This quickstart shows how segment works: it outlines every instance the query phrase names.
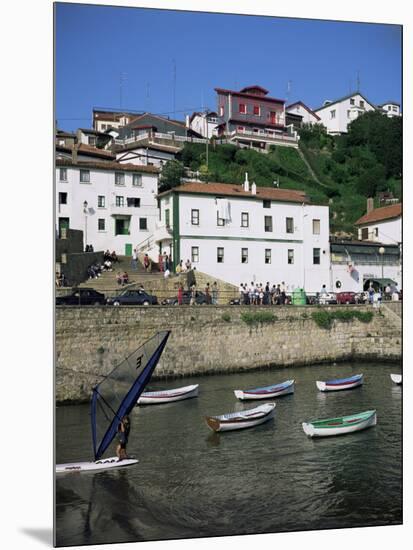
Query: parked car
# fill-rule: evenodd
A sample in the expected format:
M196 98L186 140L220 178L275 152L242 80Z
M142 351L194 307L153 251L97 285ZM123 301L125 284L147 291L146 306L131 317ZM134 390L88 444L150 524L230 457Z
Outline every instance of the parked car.
M362 292L356 293L356 303L361 304L367 304L369 300L368 292L364 291Z
M84 288L73 289L71 294L56 297L56 305L104 305L106 302L105 295L93 289Z
M320 305L330 305L337 304L337 301L336 294L331 292L326 292L328 293L320 293L317 297L316 302Z
M154 305L158 304L157 296L148 294L145 290L139 289L128 289L121 292L117 295L113 297L107 298L107 304L116 306L125 305Z
M336 294L337 303L340 304L353 304L357 303L356 300L356 293L354 292L340 292Z
M207 303L207 299L205 294L200 291L196 291L195 304L198 305L202 305ZM178 296L167 298L162 301L162 305L178 305ZM185 290L183 292L182 304L186 305L190 305L191 295L191 291Z

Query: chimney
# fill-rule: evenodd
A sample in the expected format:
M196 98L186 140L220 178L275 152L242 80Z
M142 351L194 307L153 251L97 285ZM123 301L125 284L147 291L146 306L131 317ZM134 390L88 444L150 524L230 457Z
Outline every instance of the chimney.
M256 186L255 182L253 182L251 188L251 193L254 195L256 195Z
M374 199L372 198L367 198L367 214L374 210Z
M248 173L246 172L245 174L244 189L245 192L249 192L249 188Z

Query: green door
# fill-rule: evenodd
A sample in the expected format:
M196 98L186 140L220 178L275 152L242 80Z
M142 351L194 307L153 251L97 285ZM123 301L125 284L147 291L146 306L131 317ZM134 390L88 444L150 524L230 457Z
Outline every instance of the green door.
M125 256L132 256L132 244L125 244Z

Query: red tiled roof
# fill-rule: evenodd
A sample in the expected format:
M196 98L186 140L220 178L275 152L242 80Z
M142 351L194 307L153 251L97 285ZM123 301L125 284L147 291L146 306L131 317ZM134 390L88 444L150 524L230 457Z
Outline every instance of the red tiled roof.
M402 215L402 206L401 202L396 204L387 206L379 208L373 209L370 213L366 214L360 218L355 222L355 225L369 224L375 222L382 221L398 217Z
M252 99L256 101L264 101L273 103L275 102L284 104L285 100L281 99L273 98L265 96L261 96L254 94L243 93L243 92L225 89L219 88L214 88L217 93L227 94L231 94L235 96Z
M255 196L251 192L246 192L241 184L210 183L188 182L160 194L160 196L173 192L195 194L205 194L219 196L246 197L252 199L269 200L281 202L287 202L310 203L309 199L304 191L264 187L257 187Z
M79 168L90 168L106 170L122 171L131 172L136 172L159 173L160 171L159 167L151 166L137 165L129 163L108 162L90 161L81 161L73 162L73 160L69 158L63 158L59 159L56 159L56 166L71 166Z
M101 158L106 158L109 160L115 159L117 157L110 151L101 149L85 144L80 144L75 146L79 154L84 154L91 157L95 156ZM74 146L70 146L56 145L56 150L64 151L72 154Z

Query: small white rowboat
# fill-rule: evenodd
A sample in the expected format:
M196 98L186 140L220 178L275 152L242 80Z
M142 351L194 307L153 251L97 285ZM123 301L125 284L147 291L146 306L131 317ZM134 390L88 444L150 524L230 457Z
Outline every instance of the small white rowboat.
M265 422L273 417L275 412L276 403L267 403L252 409L216 416L206 416L205 418L208 425L215 432L241 429L255 426Z
M402 384L402 375L400 374L390 374L390 376L393 382L397 384Z
M363 384L363 374L358 374L351 377L341 379L337 379L325 381L316 381L317 388L321 391L325 392L328 391L334 391L345 390L354 388Z
M148 405L172 402L178 401L191 398L198 396L198 390L199 384L168 390L165 390L149 392L143 392L137 402L140 405Z
M365 429L376 425L377 421L376 410L371 410L353 415L327 419L310 421L302 424L303 429L306 435L310 437L317 437L341 435Z
M241 400L249 400L266 399L273 398L289 394L294 393L294 380L288 380L284 382L279 384L264 387L246 390L234 390L234 393L237 398Z

